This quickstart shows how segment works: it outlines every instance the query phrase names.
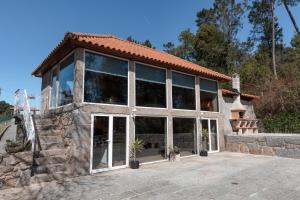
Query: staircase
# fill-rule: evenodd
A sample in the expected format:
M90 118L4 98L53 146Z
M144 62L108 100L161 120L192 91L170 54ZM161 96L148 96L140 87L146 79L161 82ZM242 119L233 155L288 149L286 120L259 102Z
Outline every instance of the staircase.
M31 183L37 183L50 181L55 180L61 180L66 177L69 173L67 169L67 165L66 150L64 144L62 132L57 125L54 125L53 121L53 117L49 116L48 117L34 116L33 121L34 121L36 134L37 135L36 142L32 172L33 176L31 178Z

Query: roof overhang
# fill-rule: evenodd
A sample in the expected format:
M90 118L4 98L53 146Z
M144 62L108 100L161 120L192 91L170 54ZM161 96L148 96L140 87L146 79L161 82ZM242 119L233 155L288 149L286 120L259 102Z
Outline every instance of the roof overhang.
M79 37L104 37L110 38L115 37L110 35L95 35L91 34L71 33L66 33L63 39L50 53L44 60L31 74L37 77L40 77L73 50L76 48L83 48L88 49L99 52L116 56L130 60L142 62L148 64L156 65L160 67L163 67L184 72L198 75L216 80L221 81L227 82L231 80L231 77L214 71L184 60L169 54L152 49L145 49L148 51L155 51L156 54L161 54L170 58L171 56L175 59L180 59L181 62L187 63L187 65L193 65L193 68L177 64L176 62L171 63L161 59L152 58L151 56L146 56L141 54L103 45L100 45L88 40ZM137 48L146 48L139 45L137 45ZM118 38L114 38L124 42L128 42L129 41L124 41Z

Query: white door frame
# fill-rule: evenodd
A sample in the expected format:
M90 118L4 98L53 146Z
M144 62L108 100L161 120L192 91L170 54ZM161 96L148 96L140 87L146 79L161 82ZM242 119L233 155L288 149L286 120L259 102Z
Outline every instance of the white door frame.
M201 120L208 120L208 124L209 140L209 148L208 152L211 153L215 153L220 151L219 138L219 131L218 122L218 118L210 118L206 117L202 117L200 118L200 122L201 124ZM210 122L211 120L215 120L216 122L217 139L218 150L213 150L212 152L211 147L211 129ZM201 131L201 135L202 137L202 129ZM201 137L201 142L202 142L202 138ZM202 128L202 123L201 126Z
M101 114L91 114L91 131L90 160L90 174L106 171L123 168L125 168L129 166L129 115L117 114L105 114L99 113ZM93 147L94 127L94 118L99 116L106 117L110 118L109 119L108 136L109 140L108 149L108 168L97 169L93 169ZM117 166L113 167L112 165L113 147L113 118L115 117L122 117L126 118L126 164L121 166Z

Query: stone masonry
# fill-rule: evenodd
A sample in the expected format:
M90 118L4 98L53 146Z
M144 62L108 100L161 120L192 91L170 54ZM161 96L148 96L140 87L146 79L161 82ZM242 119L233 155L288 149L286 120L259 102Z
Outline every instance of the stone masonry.
M245 135L241 136L233 135L225 135L225 140L226 144L225 146L227 151L253 154L262 155L276 156L283 157L296 158L300 159L300 135L292 134L257 134L255 135Z

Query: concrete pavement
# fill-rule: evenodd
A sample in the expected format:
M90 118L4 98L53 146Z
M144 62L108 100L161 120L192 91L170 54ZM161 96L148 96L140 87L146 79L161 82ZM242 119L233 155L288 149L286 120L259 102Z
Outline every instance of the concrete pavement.
M69 199L113 199L140 199L144 200L149 199L173 200L216 199L224 200L257 199L265 200L300 199L300 159L295 159L252 155L236 153L222 152L223 153L211 154L207 158L199 157L182 158L180 162L165 162L147 165L143 165L139 170L125 169L69 179L67 179L63 182L56 182L46 183L39 185L32 185L29 187L0 190L0 199Z

